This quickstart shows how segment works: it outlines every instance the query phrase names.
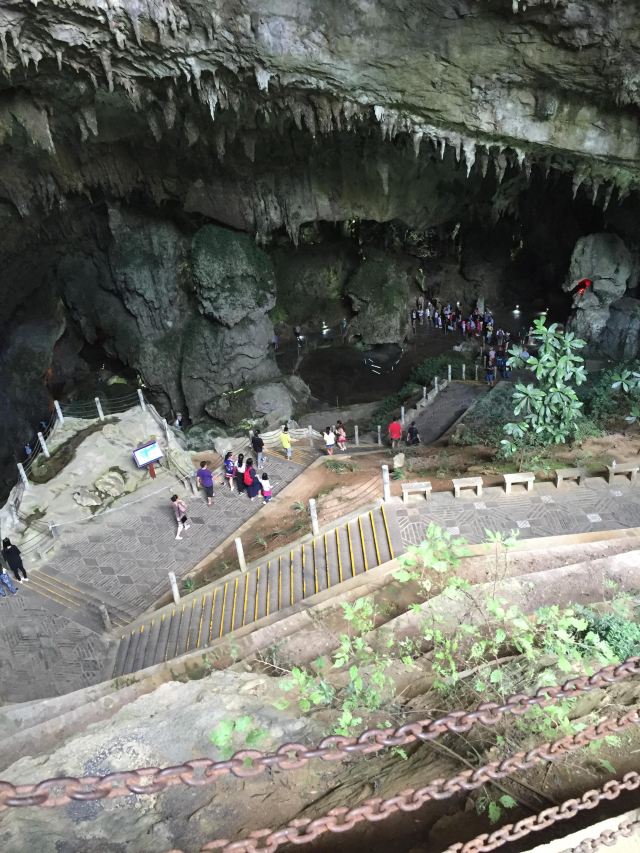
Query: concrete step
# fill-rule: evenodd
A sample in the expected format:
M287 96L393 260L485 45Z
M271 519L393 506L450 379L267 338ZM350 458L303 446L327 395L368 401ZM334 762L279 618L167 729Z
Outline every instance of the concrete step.
M324 531L316 537L305 539L283 551L277 552L243 573L232 576L184 598L178 606L166 608L122 634L114 668L114 675L123 675L210 645L214 641L262 618L270 616L320 592L337 587L340 583L390 560L397 552L393 538L395 532L400 542L400 533L394 531L395 519L390 523L383 506L377 506Z

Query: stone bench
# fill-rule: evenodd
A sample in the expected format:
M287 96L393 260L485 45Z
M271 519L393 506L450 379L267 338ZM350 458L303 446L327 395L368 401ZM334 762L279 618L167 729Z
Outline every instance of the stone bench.
M475 488L478 497L482 497L483 481L481 477L470 477L464 478L451 479L454 487L454 497L459 499L461 490L465 488Z
M505 494L511 494L512 490L512 485L517 484L524 484L528 492L532 491L535 478L535 474L531 472L524 472L522 473L503 474L503 477L505 485Z
M425 493L425 499L428 500L432 490L432 484L428 481L423 482L401 483L403 503L409 503L409 495L413 493Z
M617 474L629 476L630 482L634 482L638 473L640 466L633 463L617 463L607 467L607 480L610 484L613 478Z
M586 469L582 468L567 468L563 469L555 469L555 474L556 486L558 489L564 480L576 480L578 485L581 485L582 481L586 476Z

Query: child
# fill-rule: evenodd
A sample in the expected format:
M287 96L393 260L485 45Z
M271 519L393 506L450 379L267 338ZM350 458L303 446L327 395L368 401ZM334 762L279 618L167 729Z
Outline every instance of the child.
M235 460L234 462L232 451L227 451L225 455L223 464L224 466L224 475L229 485L230 490L233 492L233 484L235 477L236 471Z
M342 452L346 452L347 448L347 437L342 422L338 422L337 427L337 443L339 448Z
M263 497L263 504L266 504L270 502L272 497L272 488L268 478L268 474L264 473L262 476L261 488L261 492Z
M291 462L292 454L291 438L289 434L288 426L284 425L282 431L280 438L282 447L285 452L287 460Z
M175 538L177 540L182 540L181 532L188 529L192 526L188 523L187 513L187 506L185 502L179 498L177 494L175 494L170 498L173 505L177 523L177 532Z
M332 456L335 444L335 435L331 427L328 426L323 434L327 455Z

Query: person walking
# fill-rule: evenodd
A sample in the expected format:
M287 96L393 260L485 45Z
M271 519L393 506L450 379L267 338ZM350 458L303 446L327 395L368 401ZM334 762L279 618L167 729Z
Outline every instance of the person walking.
M11 543L10 538L4 538L2 542L2 556L4 560L13 573L17 581L21 583L24 581L28 582L27 574L22 562L21 553L18 547Z
M289 433L288 426L285 425L282 429L282 432L280 438L282 447L285 452L286 457L289 462L292 458L292 453L291 438Z
M258 470L264 467L265 456L264 451L264 442L260 435L259 430L255 428L251 440L252 447L256 456L256 462Z
M177 532L175 538L177 541L182 539L181 533L189 529L191 525L189 524L187 514L187 504L175 494L170 498L173 505L177 523Z
M413 420L407 430L406 440L407 446L412 446L420 444L420 439L417 427Z
M241 496L245 489L244 482L244 475L246 468L246 464L243 453L238 455L238 456L235 468L235 478L238 492Z
M338 447L342 452L346 452L347 448L347 438L343 423L338 420L337 425L336 438Z
M17 592L17 589L14 585L4 567L2 566L0 569L0 597L6 597L5 586L7 590L8 588L10 594L14 596Z
M262 476L261 484L261 491L263 499L263 504L267 504L271 501L272 497L272 488L266 471Z
M197 486L204 489L208 506L212 506L212 503L214 495L214 483L213 474L209 467L209 462L205 461L200 461L200 467L196 473L196 478Z
M332 456L333 454L335 443L335 435L331 427L327 426L323 434L327 455Z
M224 476L229 485L230 491L234 491L233 485L236 471L236 467L232 451L227 451L223 460Z
M255 468L253 466L253 459L249 458L247 460L243 477L243 482L250 500L254 501L261 487Z
M391 444L391 446L393 449L397 448L399 442L402 438L402 426L400 422L396 416L389 424L388 427L388 433Z

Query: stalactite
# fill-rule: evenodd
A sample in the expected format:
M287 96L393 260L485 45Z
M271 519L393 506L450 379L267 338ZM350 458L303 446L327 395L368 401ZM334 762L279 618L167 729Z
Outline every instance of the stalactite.
M412 136L414 155L416 159L419 157L420 152L420 148L423 135L422 131L418 130L413 132Z
M574 172L572 180L572 194L574 200L581 185L585 179L584 175L578 172Z
M110 92L114 92L114 78L111 60L111 56L108 50L105 49L100 52L100 59L108 84L108 88Z

